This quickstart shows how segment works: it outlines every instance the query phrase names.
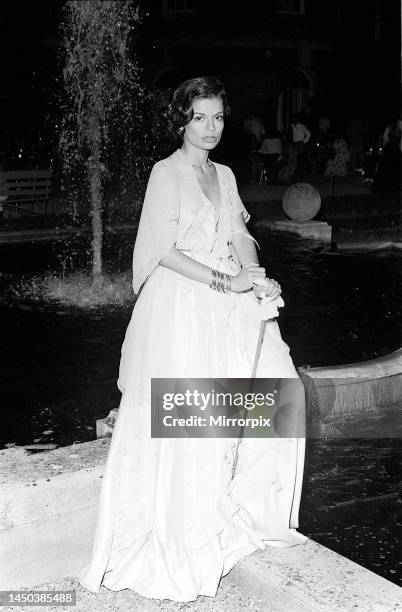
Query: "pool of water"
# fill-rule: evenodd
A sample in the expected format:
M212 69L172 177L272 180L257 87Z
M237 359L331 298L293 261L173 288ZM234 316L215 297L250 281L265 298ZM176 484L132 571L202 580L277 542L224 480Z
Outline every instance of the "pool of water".
M65 444L93 439L95 435L95 419L103 417L120 402L116 384L121 346L133 305L83 310L57 303L44 303L23 288L36 276L40 277L49 272L72 271L79 266L84 268L89 264L88 241L83 238L69 242L43 243L0 246L1 265L0 276L0 311L1 347L0 376L2 388L0 447L8 444L50 443ZM276 278L282 285L285 308L281 309L279 321L284 339L289 344L295 365L332 365L361 361L383 355L399 347L400 335L400 288L402 272L400 252L383 252L375 254L334 254L323 250L313 241L260 232L257 237L261 246L261 258L270 276ZM126 271L128 285L134 236L130 234L109 236L105 250L106 268L113 272Z
M307 445L303 489L300 511L300 531L314 540L397 584L402 586L402 562L400 552L401 515L400 478L402 466L402 440L372 439L307 440Z

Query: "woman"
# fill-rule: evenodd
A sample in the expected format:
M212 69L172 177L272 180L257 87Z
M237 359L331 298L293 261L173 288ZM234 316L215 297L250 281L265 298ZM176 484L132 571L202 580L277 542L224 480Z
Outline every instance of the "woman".
M250 377L261 323L258 300L263 288L254 286L265 278L265 270L259 266L254 242L245 224L249 217L238 195L235 179L230 168L210 161L208 156L221 139L226 109L226 95L222 84L215 78L205 77L188 80L174 92L172 107L172 125L182 144L171 156L154 165L147 188L133 256L133 286L138 298L124 339L118 385L123 393L103 479L92 560L79 577L82 585L95 592L102 583L111 590L129 588L146 597L190 602L200 595L215 596L221 578L241 557L269 544L282 547L306 542L306 538L296 531L304 458L304 440L287 438L271 440L245 439L240 446L235 477L231 480L237 441L232 438L150 438L150 408L151 378L223 378ZM267 322L257 377L298 377L281 336L276 321ZM264 291L271 296L279 290L277 282L268 280Z

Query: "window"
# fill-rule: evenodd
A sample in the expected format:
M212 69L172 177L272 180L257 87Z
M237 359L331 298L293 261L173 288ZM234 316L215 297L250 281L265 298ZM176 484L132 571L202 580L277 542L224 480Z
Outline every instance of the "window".
M298 113L309 105L309 100L314 94L313 83L311 78L305 70L298 68L292 68L285 73L279 81L278 86L280 93L278 101L277 114L277 129L281 131L288 131L292 120L293 115Z
M305 13L305 0L278 0L278 12L282 13L298 15L301 15Z
M166 13L173 14L182 13L195 12L196 6L196 0L164 0L163 5L163 11Z

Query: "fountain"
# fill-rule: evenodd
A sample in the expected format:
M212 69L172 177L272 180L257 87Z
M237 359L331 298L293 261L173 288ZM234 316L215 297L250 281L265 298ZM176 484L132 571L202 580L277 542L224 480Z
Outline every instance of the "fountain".
M103 247L106 192L115 194L112 209L107 211L110 217L116 214L116 200L122 201L129 188L135 186L137 193L132 195L138 211L145 179L152 161L152 131L144 128L145 102L149 102L149 95L141 84L141 74L133 45L133 36L140 21L138 6L131 0L82 2L74 0L66 2L63 35L65 63L63 73L66 98L60 136L60 149L63 162L64 188L71 206L73 222L77 223L90 217L92 236L91 246L92 272L91 278L87 278L88 302L93 293L97 304L101 303L102 289L105 288L105 303L110 301L110 280L104 275L102 251ZM59 279L57 292L59 296L64 279ZM71 293L71 279L67 279L68 293ZM85 279L80 276L80 294Z

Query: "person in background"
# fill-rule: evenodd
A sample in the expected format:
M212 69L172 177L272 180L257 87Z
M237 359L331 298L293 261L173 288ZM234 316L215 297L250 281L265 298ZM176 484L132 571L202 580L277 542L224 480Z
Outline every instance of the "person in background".
M253 110L246 118L243 125L244 130L248 134L249 138L249 151L257 151L262 142L263 138L265 134L265 129L262 121Z
M319 136L320 136L322 140L326 140L328 136L331 123L328 117L324 116L323 116L318 120Z
M371 189L373 193L394 194L400 193L401 189L402 149L402 123L401 118L396 118L388 124L383 135L383 149L374 178Z
M292 139L296 154L296 167L295 176L296 180L303 181L307 171L307 165L306 146L311 137L311 133L305 125L300 120L299 116L295 115L293 118L292 127Z
M398 119L393 120L389 123L387 125L382 136L382 143L384 149L395 137L399 133L401 137L399 141L399 147L402 153L402 112Z
M260 159L257 152L262 142L265 132L264 124L253 110L246 118L243 125L244 130L247 135L248 163L249 182L254 183L258 181L258 174L260 170Z
M366 122L358 116L354 116L348 123L346 129L346 133L350 150L350 172L361 173L364 162L364 154L368 139L368 130Z
M348 172L348 164L350 156L349 149L346 140L343 138L336 138L332 146L335 153L333 159L329 159L325 171L325 175L330 176L347 176Z
M318 127L317 139L317 143L319 150L319 154L321 155L330 154L331 146L334 140L334 136L331 129L331 123L328 117L323 116L317 121Z
M263 141L258 151L261 156L270 181L273 182L277 180L280 161L283 159L283 147L281 139L278 132L270 131L267 136Z
M281 163L281 167L278 173L278 181L282 184L290 184L296 169L297 162L296 151L292 141L285 133L282 137L283 147L283 159Z

